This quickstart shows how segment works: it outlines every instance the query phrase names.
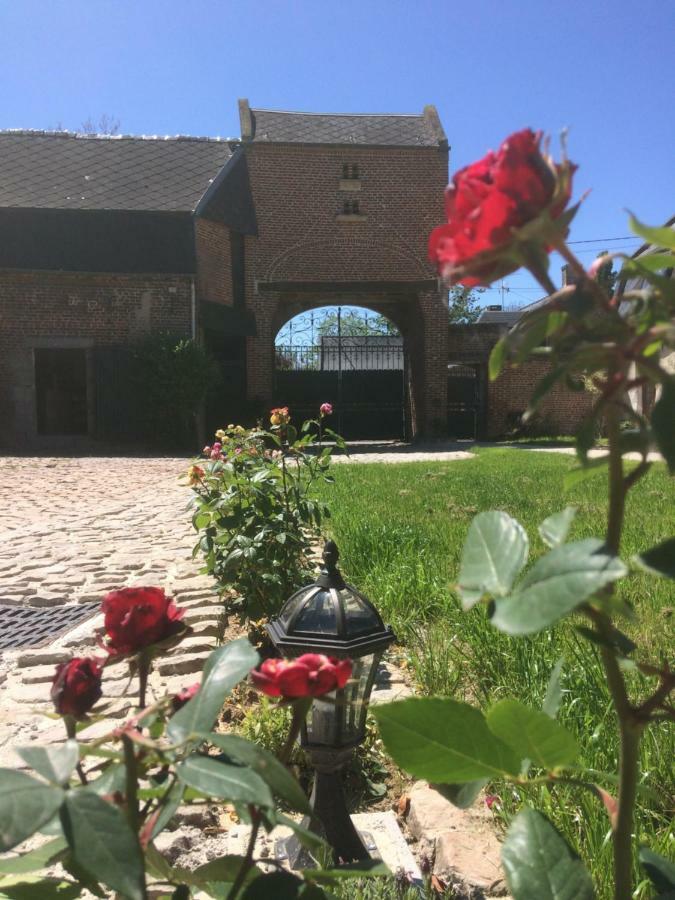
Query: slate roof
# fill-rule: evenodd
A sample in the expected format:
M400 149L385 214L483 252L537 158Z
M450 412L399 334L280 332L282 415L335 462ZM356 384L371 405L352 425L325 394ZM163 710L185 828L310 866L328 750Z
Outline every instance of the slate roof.
M499 311L493 310L483 309L476 322L483 324L501 324L510 327L516 324L522 314L522 310L503 310Z
M0 207L60 209L171 211L192 211L232 154L232 142L218 139L181 137L169 138L114 137L81 135L66 132L0 131Z
M435 110L418 115L380 115L326 114L268 110L251 108L252 140L258 143L293 143L349 145L393 146L408 147L423 146L436 147L447 143Z

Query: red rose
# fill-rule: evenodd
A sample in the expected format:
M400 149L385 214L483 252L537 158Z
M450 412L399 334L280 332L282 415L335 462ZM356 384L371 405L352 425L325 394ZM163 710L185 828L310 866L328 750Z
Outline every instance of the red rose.
M51 689L51 697L56 711L62 715L71 715L78 719L82 718L94 705L101 698L101 665L95 659L87 658L74 658L57 666Z
M446 190L446 211L448 223L433 230L429 243L429 256L450 284L485 285L516 270L524 263L517 255L517 242L548 244L543 229L547 223L546 213L550 220L556 220L561 214L570 199L572 176L577 167L567 161L557 165L540 151L541 134L526 129L513 134L504 141L497 153L491 151L481 160L457 172ZM518 231L542 215L540 235L534 225L523 234Z
M347 659L340 660L323 655L309 653L292 660L268 659L256 670L251 673L251 677L256 687L269 696L290 698L307 697L316 697L344 687L352 673L352 662Z
M180 709L196 695L200 688L200 683L198 682L190 686L183 688L172 697L171 703L171 707L174 712L178 711Z
M180 623L186 611L177 609L172 599L167 597L162 589L155 587L140 587L138 588L126 588L111 592L105 596L102 602L102 611L104 615L104 629L107 640L106 647L111 655L121 655L135 652L167 638L177 633L181 627Z

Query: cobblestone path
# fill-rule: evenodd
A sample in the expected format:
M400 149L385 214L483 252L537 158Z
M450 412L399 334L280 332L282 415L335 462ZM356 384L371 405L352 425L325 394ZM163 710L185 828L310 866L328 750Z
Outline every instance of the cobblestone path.
M181 476L187 468L186 460L147 458L28 458L0 457L0 603L52 606L98 599L109 590L131 584L165 584L189 558L194 537L186 507L190 495Z

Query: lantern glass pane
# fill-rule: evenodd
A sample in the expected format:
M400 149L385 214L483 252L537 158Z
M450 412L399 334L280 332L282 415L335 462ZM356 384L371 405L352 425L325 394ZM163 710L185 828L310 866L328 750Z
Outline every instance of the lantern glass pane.
M336 693L332 692L319 699L314 700L306 721L307 741L311 744L331 746L337 746L338 722L338 717L341 713L340 707L336 705Z
M279 620L284 629L287 630L289 623L297 611L303 604L307 598L311 596L313 588L307 589L305 588L300 590L287 601L280 613Z
M373 632L378 632L382 630L382 623L377 613L357 594L348 588L340 591L340 601L343 605L346 631L346 637L350 638Z
M364 729L367 704L372 686L373 667L377 664L377 654L371 654L366 656L353 660L352 677L344 689L345 703L343 730L343 741L347 743L360 740Z
M330 591L319 590L305 605L301 610L292 627L293 632L309 632L319 634L337 635L337 622L335 604Z

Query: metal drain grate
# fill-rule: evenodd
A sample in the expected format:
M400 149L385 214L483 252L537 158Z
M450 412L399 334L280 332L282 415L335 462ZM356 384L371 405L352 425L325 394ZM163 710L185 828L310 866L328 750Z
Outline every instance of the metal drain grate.
M96 614L100 609L100 603L96 602L71 606L40 608L0 605L0 650L14 649L28 647L39 647L47 644L71 628Z

